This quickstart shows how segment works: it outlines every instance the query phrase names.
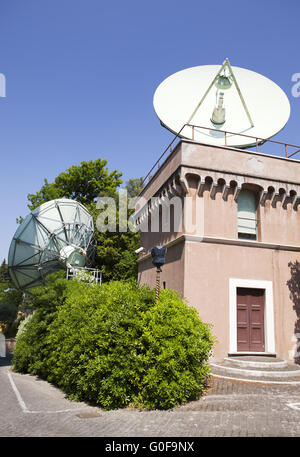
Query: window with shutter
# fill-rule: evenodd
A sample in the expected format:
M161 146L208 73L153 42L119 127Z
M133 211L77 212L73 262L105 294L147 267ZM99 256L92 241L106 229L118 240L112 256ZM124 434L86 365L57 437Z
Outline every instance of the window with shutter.
M255 239L257 238L257 228L256 205L256 197L255 193L246 189L240 191L238 198L238 238Z

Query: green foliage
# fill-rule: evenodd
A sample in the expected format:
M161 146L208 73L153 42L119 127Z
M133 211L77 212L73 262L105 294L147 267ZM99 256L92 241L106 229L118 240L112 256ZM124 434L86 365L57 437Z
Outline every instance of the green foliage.
M59 198L66 198L75 200L85 205L95 201L101 192L108 195L114 192L122 182L121 178L121 173L115 170L110 173L106 167L107 161L100 159L93 161L84 161L78 166L74 165L58 175L52 183L49 183L46 178L42 187L39 192L32 194L28 194L27 198L31 203L29 207L31 211L43 203L47 201Z
M46 366L48 351L46 338L49 333L49 327L55 318L58 307L64 303L68 281L64 277L64 272L58 272L48 276L45 286L32 289L32 303L35 310L34 314L27 324L24 330L17 339L17 344L14 353L14 364L16 371L27 373L38 374L42 376L47 376Z
M134 279L137 277L137 254L135 254L135 250L139 247L139 233L127 232L129 233L107 232L103 233L97 232L96 236L97 242L97 249L96 264L103 274L104 281Z
M140 396L143 405L149 408L170 408L188 400L197 399L204 390L206 379L210 372L207 362L214 342L209 325L204 323L199 319L197 311L184 303L174 291L167 289L162 291L157 305L147 311L144 316L143 345L145 349L146 370L143 378Z
M139 177L141 178L131 178L126 182L126 186L125 186L129 197L132 198L137 197L143 188L144 186L143 180L144 181L143 177Z
M109 282L101 286L75 281L63 282L57 278L53 284L53 290L39 296L38 302L47 308L39 307L18 338L13 360L13 366L16 371L27 372L39 375L58 386L73 399L90 402L105 409L119 408L131 405L147 408L170 408L197 397L203 392L209 371L207 362L213 343L213 339L208 325L201 322L196 311L185 304L174 291L162 290L159 301L155 305L155 292L144 286L139 288L134 281ZM55 294L59 295L50 306L49 298Z
M10 304L15 305L17 308L20 303L21 303L22 299L22 292L14 288L11 282L7 281L3 282L0 282L0 303L4 302Z
M140 246L140 233L130 231L124 232L119 232L119 227L117 223L115 232L99 232L96 228L95 232L95 236L97 244L97 249L94 267L102 271L104 283L113 280L137 279L137 256L134 251ZM88 209L93 217L95 227L97 226L96 221L100 211L96 207L95 205L90 205ZM115 195L117 211L118 216L118 196Z
M3 301L1 302L0 303L0 323L3 324L9 324L13 322L16 318L17 314L17 306L13 303Z
M32 318L34 314L32 313L28 315L23 319L21 320L19 325L18 328L16 335L16 339L18 339L23 332L24 332L27 325L30 321Z
M0 325L6 337L14 337L17 330L18 324L17 320L18 311L22 303L22 293L14 288L11 282L7 280L2 280L0 283Z
M10 279L9 273L8 270L8 266L5 259L4 259L0 267L0 282L7 281L11 280Z

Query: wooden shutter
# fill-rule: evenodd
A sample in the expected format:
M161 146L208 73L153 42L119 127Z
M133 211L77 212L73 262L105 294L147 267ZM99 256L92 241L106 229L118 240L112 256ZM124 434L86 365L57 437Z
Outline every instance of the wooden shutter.
M256 198L255 194L251 191L247 190L241 190L238 197L238 233L252 236L256 236Z

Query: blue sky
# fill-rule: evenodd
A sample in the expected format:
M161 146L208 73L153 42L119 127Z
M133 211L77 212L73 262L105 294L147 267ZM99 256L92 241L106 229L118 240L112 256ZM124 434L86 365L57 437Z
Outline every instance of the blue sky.
M6 98L0 98L0 188L1 192L0 259L7 258L10 241L17 227L16 217L28 214L27 194L39 191L46 177L50 182L62 171L84 160L107 159L109 170L120 169L124 180L145 175L172 138L172 134L161 127L153 108L153 94L160 82L172 73L195 65L221 64L227 56L232 65L248 68L269 77L285 91L291 103L291 117L285 129L273 139L300 145L300 98L291 97L292 75L300 71L299 38L299 24L300 4L298 0L251 0L202 1L152 0L109 0L0 0L0 72L6 77Z

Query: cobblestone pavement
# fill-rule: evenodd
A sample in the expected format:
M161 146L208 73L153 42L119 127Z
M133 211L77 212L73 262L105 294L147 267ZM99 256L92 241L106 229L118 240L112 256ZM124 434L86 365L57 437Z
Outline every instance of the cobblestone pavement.
M168 411L141 411L131 408L106 412L83 403L70 402L63 393L48 383L35 377L11 372L9 359L0 359L0 403L1 407L0 426L0 437L300 437L300 385L276 384L271 385L233 381L213 378L206 394L199 400Z

